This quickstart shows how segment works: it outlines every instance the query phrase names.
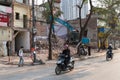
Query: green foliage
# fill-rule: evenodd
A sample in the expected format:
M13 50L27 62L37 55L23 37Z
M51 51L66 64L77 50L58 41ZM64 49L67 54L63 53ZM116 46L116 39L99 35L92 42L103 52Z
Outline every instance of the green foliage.
M84 4L88 3L88 0L83 0L83 2Z
M48 2L45 3L45 4L42 5L44 7L44 11L42 12L42 16L47 21L47 23L50 23L50 13L52 12L50 11L50 7ZM55 10L56 11L55 14L53 14L54 17L59 17L63 13L60 9L59 7L57 7L54 5L54 2L53 2L53 5L52 4L53 12ZM54 1L54 0L53 0ZM54 13L54 12L53 13Z
M118 15L120 11L119 8L120 4L120 0L98 0L98 2L102 5L95 7L94 8L94 12L98 14L99 16L100 14L100 18L98 19L105 21L106 25L107 26L108 26L113 29L115 29L118 25L119 20Z

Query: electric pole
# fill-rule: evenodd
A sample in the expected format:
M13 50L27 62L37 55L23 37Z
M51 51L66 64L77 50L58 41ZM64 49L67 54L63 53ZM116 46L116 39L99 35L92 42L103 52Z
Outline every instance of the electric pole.
M34 12L35 14L34 9L34 0L32 0L32 48L35 48L35 37L36 33L35 20L35 16Z

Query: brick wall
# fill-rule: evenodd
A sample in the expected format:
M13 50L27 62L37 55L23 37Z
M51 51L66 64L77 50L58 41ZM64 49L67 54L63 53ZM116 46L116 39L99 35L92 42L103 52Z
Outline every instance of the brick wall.
M37 34L37 36L46 36L47 34L47 26L43 25L39 22L36 22Z

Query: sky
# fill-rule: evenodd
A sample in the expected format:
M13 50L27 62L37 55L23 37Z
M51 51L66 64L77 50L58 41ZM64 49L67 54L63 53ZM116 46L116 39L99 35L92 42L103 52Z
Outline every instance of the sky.
M34 3L38 5L42 4L43 2L44 1L46 2L48 0L33 0L36 1ZM32 3L32 0L30 0L30 3Z

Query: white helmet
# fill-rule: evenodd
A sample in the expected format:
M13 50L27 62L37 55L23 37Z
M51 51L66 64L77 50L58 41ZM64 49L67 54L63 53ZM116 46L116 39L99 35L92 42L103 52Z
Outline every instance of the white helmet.
M109 44L109 46L112 46L112 44Z

